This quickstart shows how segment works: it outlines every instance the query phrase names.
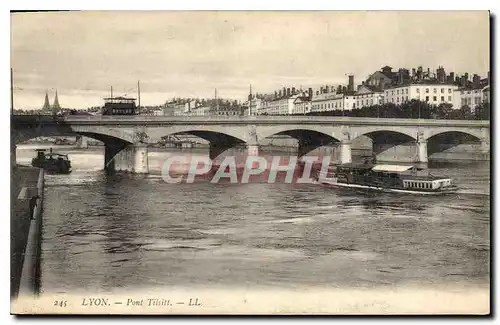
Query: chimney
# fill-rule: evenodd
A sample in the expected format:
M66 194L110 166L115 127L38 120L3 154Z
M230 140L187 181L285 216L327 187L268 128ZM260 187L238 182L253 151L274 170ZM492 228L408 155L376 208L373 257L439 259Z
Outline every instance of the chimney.
M295 95L296 91L296 88L294 87L292 87L292 95Z
M286 95L286 89L287 88L283 87L282 92L282 96L285 97Z
M329 87L327 84L325 87L325 93L329 93Z
M282 92L283 91L279 90L278 95L279 98L283 97L282 96Z
M348 87L344 86L342 88L342 93L345 94L347 93L347 88Z
M453 83L455 79L455 75L454 72L450 72L450 83Z
M320 88L320 93L323 94L324 93L324 89L322 85Z
M320 95L319 94L319 91L316 91L316 96Z
M469 74L466 72L464 75L464 76L467 82L469 79Z
M417 80L421 81L423 77L423 70L422 66L419 66L417 69Z
M403 84L404 80L403 69L400 68L398 71L398 82L399 84Z
M414 68L412 68L412 78L415 78L416 74L416 69Z
M276 99L278 96L278 94L276 90L274 93L274 98Z
M338 85L337 90L337 94L341 94L342 92L342 86L340 85Z
M473 76L473 84L474 88L479 88L480 83L480 79L479 75L475 74Z
M354 77L353 75L349 75L348 79L349 77L348 91L352 91L350 92L354 91Z
M287 88L286 92L286 96L289 97L291 95L290 88Z
M461 87L464 88L467 86L467 75L463 75L461 78Z
M312 88L309 88L308 91L309 100L311 100L313 95L313 91Z

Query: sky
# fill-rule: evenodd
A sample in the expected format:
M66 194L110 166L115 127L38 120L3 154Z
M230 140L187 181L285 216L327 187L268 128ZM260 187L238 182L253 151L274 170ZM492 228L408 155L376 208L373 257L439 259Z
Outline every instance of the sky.
M140 80L141 105L159 105L173 97L213 98L215 87L219 97L245 100L251 83L253 92L271 93L284 87L318 87L322 85L347 84L347 75L354 74L356 85L386 64L395 68L412 68L420 65L433 70L442 64L447 72L486 75L489 70L489 15L487 11L442 11L438 12L330 11L204 12L132 11L86 11L82 12L11 13L11 62L14 84L14 109L41 109L46 91L52 103L56 88L61 106L71 108L83 108L102 105L112 86L115 95L137 96L137 81Z

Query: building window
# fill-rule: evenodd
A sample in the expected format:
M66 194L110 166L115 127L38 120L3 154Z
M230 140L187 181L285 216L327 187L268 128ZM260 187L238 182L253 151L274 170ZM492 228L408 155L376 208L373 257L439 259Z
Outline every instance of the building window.
M429 93L429 88L426 88L425 91L425 93Z
M392 95L394 95L394 90L392 90Z
M420 93L420 89L418 88L416 88L416 93Z
M397 96L397 102L401 101L400 100L399 96L398 98Z
M448 88L448 93L452 93L452 89L450 88Z
M437 96L433 96L433 101L437 101Z
M408 94L408 88L406 88L405 91L406 94Z
M437 93L437 88L433 88L433 92L436 93Z
M391 102L394 103L394 98L391 98Z
M429 100L429 96L426 96L425 99L428 103Z
M370 105L373 105L373 99L370 99Z
M441 88L441 93L444 93L444 88Z
M451 102L452 98L451 100L451 96L448 96L448 101Z
M444 102L444 96L441 96L441 101Z
M397 95L399 95L399 88L396 92Z

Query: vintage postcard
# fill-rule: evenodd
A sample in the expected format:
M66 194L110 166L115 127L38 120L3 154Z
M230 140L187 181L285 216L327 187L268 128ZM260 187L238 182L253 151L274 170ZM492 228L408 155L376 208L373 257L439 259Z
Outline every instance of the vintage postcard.
M490 311L490 131L490 13L484 11L56 11L52 12L11 12L11 314L112 314L335 315L456 314L489 315Z

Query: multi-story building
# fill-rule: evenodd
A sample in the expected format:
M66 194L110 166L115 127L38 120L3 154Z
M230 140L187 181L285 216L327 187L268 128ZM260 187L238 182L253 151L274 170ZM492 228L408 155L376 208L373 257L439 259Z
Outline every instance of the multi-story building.
M249 96L249 100L244 103L243 105L246 109L246 115L258 115L262 105L263 101L263 100L252 95L251 99Z
M458 87L453 84L441 83L434 81L427 82L403 84L395 85L388 89L385 89L384 94L384 102L399 105L405 102L411 101L413 99L422 101L434 105L439 105L444 103L453 104L454 91Z
M286 97L268 101L263 101L261 109L262 114L273 115L288 115L293 113L294 104L294 100L296 99L298 95L293 95L295 96Z
M354 96L354 104L353 108L360 109L358 108L366 107L383 104L384 94L383 90L377 87L369 85L365 83L359 86L357 91Z
M311 102L311 98L308 96L300 96L302 97L297 97L294 101L293 114L304 114L304 115L310 112L311 110L312 103Z
M352 110L355 106L355 96L352 94L342 94L330 93L325 96L321 96L313 97L311 103L311 112L322 112L338 110Z
M461 79L461 88L455 89L454 94L453 109L459 109L467 105L473 113L478 106L485 102L490 102L490 97L489 72L488 74L488 78L481 79L477 74L473 75L472 82L468 80L468 76L466 73Z

